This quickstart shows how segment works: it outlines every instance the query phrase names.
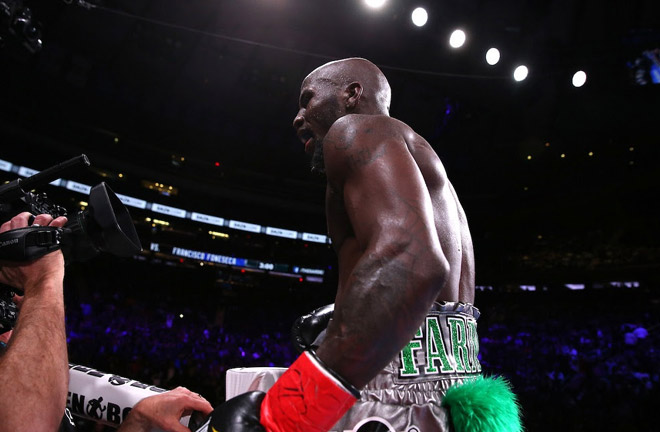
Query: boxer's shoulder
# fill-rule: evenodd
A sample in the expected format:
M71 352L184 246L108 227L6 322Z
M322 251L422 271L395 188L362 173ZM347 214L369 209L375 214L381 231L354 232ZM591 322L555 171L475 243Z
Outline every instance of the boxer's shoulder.
M336 138L353 139L358 135L371 135L400 133L407 129L411 129L404 123L391 117L384 115L348 114L337 119L328 131L328 136Z
M327 173L337 170L341 171L351 168L360 168L369 165L377 160L387 156L386 147L399 143L402 150L406 143L405 135L409 129L405 124L388 116L377 115L349 114L338 119L332 126L326 135L323 146L324 157Z

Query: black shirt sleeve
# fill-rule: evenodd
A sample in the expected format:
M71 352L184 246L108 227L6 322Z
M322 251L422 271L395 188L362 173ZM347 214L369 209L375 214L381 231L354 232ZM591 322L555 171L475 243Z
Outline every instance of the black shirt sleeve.
M72 415L68 409L69 408L65 408L65 412L58 432L75 432L76 430L75 423L74 423Z

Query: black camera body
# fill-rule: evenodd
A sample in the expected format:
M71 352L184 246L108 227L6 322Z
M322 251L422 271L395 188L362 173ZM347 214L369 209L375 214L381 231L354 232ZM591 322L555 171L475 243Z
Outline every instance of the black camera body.
M2 48L8 36L19 41L29 52L33 54L41 50L42 45L40 25L34 21L31 9L23 4L23 0L0 0L0 48Z
M14 292L10 290L6 290L0 290L0 334L7 332L13 328L18 317L18 308L12 300Z
M29 226L0 233L0 261L11 262L31 261L55 250L62 249L66 264L77 261L85 261L103 251L121 257L130 257L142 250L139 239L128 210L110 188L103 182L93 187L90 192L88 208L68 216L66 209L51 202L45 193L36 193L31 190L59 178L66 171L91 164L84 154L24 179L17 179L0 186L0 223L4 223L19 213L28 212L34 215L49 214L54 217L67 216L68 220L64 227ZM5 293L0 288L0 334L12 328L17 316L15 306L6 293L14 288L8 287Z

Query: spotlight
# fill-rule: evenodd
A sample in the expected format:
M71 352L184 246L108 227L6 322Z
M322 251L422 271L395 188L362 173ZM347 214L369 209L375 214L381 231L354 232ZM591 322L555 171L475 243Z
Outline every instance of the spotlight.
M386 0L364 0L365 4L369 7L375 9L381 8L384 4L385 4Z
M513 75L515 80L519 82L525 80L528 75L528 69L525 65L520 65L514 70L514 74Z
M419 8L414 9L411 15L412 20L413 24L417 26L417 27L421 27L425 25L427 23L428 19L428 15L427 11L423 8L421 7L417 7Z
M498 63L500 59L500 53L498 49L496 48L491 48L487 51L486 56L486 60L489 65L494 65Z
M583 71L577 71L573 76L572 80L572 84L576 87L578 88L582 86L586 83L586 79L587 77L585 72Z
M449 43L451 47L456 48L462 47L466 40L466 36L465 32L459 29L457 29L451 34Z

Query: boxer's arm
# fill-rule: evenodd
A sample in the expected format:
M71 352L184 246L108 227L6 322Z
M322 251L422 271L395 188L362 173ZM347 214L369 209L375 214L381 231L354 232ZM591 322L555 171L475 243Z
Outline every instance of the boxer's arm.
M19 317L5 352L0 357L0 431L5 432L31 431L35 430L56 431L65 409L68 380L68 359L66 347L63 293L64 260L61 251L56 251L29 263L0 263L0 282L22 289L25 293L20 309ZM0 232L27 225L28 214L21 214L1 226ZM43 226L48 225L52 218L46 215L40 215L33 221ZM51 226L61 226L66 222L66 218L58 218Z
M411 338L442 288L448 271L448 264L438 240L434 222L432 203L422 176L407 148L404 139L387 118L375 117L357 119L349 115L338 120L329 131L324 142L324 155L329 186L342 195L344 206L355 236L359 257L353 271L338 292L333 320L328 328L325 341L318 349L317 354L329 367L358 388L363 386L384 367Z

